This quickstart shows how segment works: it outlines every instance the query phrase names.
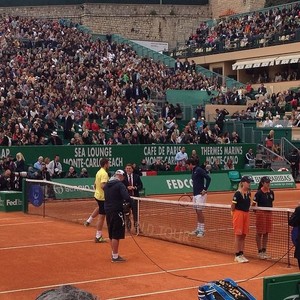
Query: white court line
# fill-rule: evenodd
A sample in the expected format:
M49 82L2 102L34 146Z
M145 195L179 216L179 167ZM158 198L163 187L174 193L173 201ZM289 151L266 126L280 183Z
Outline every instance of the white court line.
M7 217L5 218L0 218L0 223L1 221L14 220L27 219L28 221L28 218L26 217Z
M9 226L27 225L35 224L39 224L43 223L41 224L53 222L55 221L35 221L37 222L32 222L16 223L0 224L0 227Z
M198 289L199 285L195 286L194 286L183 288L172 289L160 291L147 293L133 295L129 296L125 296L114 298L109 298L106 300L118 300L125 299L136 298L144 296L148 296L153 295L171 293L186 290L194 289ZM258 277L250 279L247 281L259 280L265 278L263 277ZM245 282L247 279L242 279L235 282Z
M50 243L40 244L32 245L16 246L1 248L0 247L0 251L3 250L13 250L17 249L32 248L37 247L52 246L61 245L77 243L91 242L91 239L87 240L82 240L74 241L64 242Z
M129 296L125 296L114 298L109 298L106 300L114 300L127 299L141 297L145 296L156 295L170 293L181 291L185 290L198 289L199 285L198 286L194 286L183 288L172 289L159 291L155 292L151 292L147 293L133 295Z
M230 262L232 263L227 263L210 265L193 267L184 268L168 270L164 271L150 272L146 273L136 274L120 276L90 280L73 282L63 283L59 283L54 285L42 286L19 289L12 290L0 291L0 294L5 294L23 292L42 289L48 289L58 287L62 285L74 285L87 284L106 281L133 278L146 276L157 275L165 273L167 274L172 272L172 273L176 272L192 270L199 269L212 268L232 265L236 265L236 262ZM118 299L124 299L122 298L115 298Z

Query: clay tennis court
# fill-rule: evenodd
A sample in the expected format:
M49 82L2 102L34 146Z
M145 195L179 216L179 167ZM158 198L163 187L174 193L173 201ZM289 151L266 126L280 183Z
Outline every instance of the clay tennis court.
M225 254L141 236L135 236L127 235L125 240L121 241L120 254L129 260L125 263L110 263L111 252L109 243L95 244L93 240L95 228L49 218L24 214L20 212L6 213L0 212L0 219L0 255L1 259L0 278L0 300L13 299L35 299L42 291L66 284L70 284L93 293L100 299L192 299L197 299L197 287L205 282L230 277L260 300L263 294L262 279L265 276L298 272L294 258L290 267L285 263L270 261L262 261L255 258L250 258L250 263L241 265L233 262L233 254ZM299 185L297 189L275 190L275 207L295 208L299 201ZM208 198L208 202L229 204L233 193L211 193ZM174 199L178 196L154 196L163 199Z

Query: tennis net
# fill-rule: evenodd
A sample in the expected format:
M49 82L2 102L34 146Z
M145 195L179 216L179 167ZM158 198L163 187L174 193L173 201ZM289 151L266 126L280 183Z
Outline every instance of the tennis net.
M83 186L81 185L72 185L72 179L68 180L68 184L50 181L26 179L24 190L24 210L29 214L40 215L44 217L49 217L82 224L97 206L94 197L94 190L88 185Z
M234 254L234 236L230 205L214 204L207 203L203 208L203 212L205 220L205 233L204 237L198 237L192 234L196 227L197 221L196 214L192 202L180 201L174 197L174 200L165 200L150 198L138 198L139 206L138 212L140 235L163 240L228 254ZM31 180L26 179L25 192L25 203L28 203L26 211L30 214L35 214L74 222L82 224L95 208L96 204L93 197L94 191L89 187L76 186L54 182ZM296 260L293 259L293 247L290 236L291 234L291 229L288 225L288 219L293 211L289 209L279 208L258 208L250 211L250 233L246 236L245 251L245 256L250 257L257 258L256 231L256 219L259 213L268 213L272 218L272 233L269 234L267 253L273 261L279 260L284 263L291 264L296 264ZM42 193L42 200L35 200L35 193Z
M193 206L193 203L189 203L169 200L162 200L147 198L140 199L139 216L140 228L144 236L150 237L183 244L223 253L230 254L234 254L234 235L230 205L214 204L207 203L203 208L203 212L205 221L205 233L204 237L198 237L193 234L197 223L196 213ZM245 247L245 256L250 257L257 258L258 254L256 240L256 217L262 213L270 214L272 221L272 231L269 235L267 246L267 253L271 260L280 260L285 263L289 264L291 263L296 264L295 260L291 259L293 256L293 246L291 240L291 229L288 225L288 220L293 210L281 208L256 208L250 211L250 231L246 238Z

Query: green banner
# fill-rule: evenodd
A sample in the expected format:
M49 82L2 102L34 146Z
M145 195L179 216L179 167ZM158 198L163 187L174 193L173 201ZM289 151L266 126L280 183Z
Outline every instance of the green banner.
M77 199L92 198L94 197L94 193L95 192L91 191L92 192L79 190L76 188L81 188L93 190L94 188L94 178L81 178L75 179L55 179L51 181L63 184L61 185L53 185L53 189L55 194L55 198L58 199Z
M165 175L142 177L143 184L145 189L145 195L158 194L177 194L192 193L192 183L190 174L174 174L172 175ZM256 190L258 186L260 179L264 176L268 176L272 180L271 184L271 188L295 188L295 182L291 174L286 172L255 172L251 173L241 173L241 176L247 175L253 177L254 181L251 185L252 190ZM214 173L210 174L212 180L209 189L210 192L232 191L232 185L228 176L228 172L224 173Z
M60 154L60 160L63 167L63 171L68 171L69 166L73 165L78 172L83 168L87 168L89 175L94 176L99 168L101 158L105 157L109 159L111 163L111 170L122 169L128 163L135 163L139 165L142 159L146 159L148 165L153 164L158 157L173 166L175 165L175 156L182 146L186 146L186 151L189 157L194 148L200 158L200 164L207 160L211 165L216 159L220 160L221 166L225 164L230 157L232 159L236 169L240 169L244 168L244 157L249 148L255 149L255 144L237 144L215 145L170 145L156 144L154 145L118 145L106 146L100 145L68 146L39 146L9 147L0 147L0 156L5 157L11 155L15 157L16 153L20 152L24 155L26 165L33 165L37 160L40 155L48 157L52 160L56 154Z
M294 179L290 173L288 172L277 172L265 173L261 172L251 173L243 173L242 171L241 176L247 175L248 176L252 176L254 183L251 183L251 188L253 189L257 189L260 181L261 177L266 176L267 176L271 179L271 183L270 186L272 189L277 188L295 188L296 186Z
M22 192L12 191L1 191L0 194L0 211L10 212L11 211L22 211L23 207L23 194Z
M165 175L142 177L142 179L146 195L159 194L177 194L192 193L192 185L191 174L177 174L172 175ZM214 174L210 174L212 180L209 189L210 192L223 191L227 191L231 190L231 183L227 173L219 173Z
M295 300L299 299L299 291L300 273L291 273L293 274L279 275L271 276L263 278L263 300L277 299L288 300Z

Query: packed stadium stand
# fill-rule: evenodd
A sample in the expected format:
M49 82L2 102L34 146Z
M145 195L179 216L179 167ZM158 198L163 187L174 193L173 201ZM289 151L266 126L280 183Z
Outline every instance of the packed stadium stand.
M39 19L13 16L6 16L1 19L1 49L0 82L1 96L0 105L1 119L0 146L53 145L62 145L169 144L196 144L201 143L200 135L207 124L212 126L206 144L232 143L243 142L248 138L244 128L238 130L237 126L230 127L230 122L241 121L254 121L255 126L270 128L298 127L299 121L298 105L299 99L299 89L272 92L263 85L269 82L269 65L259 65L257 73L261 79L257 81L241 82L233 81L236 85L228 86L224 74L206 73L197 63L198 57L190 57L180 58L167 65L154 53L141 56L137 54L132 43L117 43L112 35L107 35L104 39L92 39L91 32L81 25L73 21ZM209 27L202 22L194 37L188 42L188 46L202 46L215 48L216 43L222 43L228 40L239 44L242 36L255 36L256 45L249 43L243 47L239 46L234 53L245 52L246 48L257 46L270 49L283 42L290 43L298 40L298 28L299 2L287 6L270 8L260 12L228 17ZM172 98L167 98L167 91L198 91L206 94L206 100L187 106L188 98L174 104ZM288 60L286 71L277 75L276 82L284 81L292 88L299 76L297 69L298 62ZM224 127L217 123L220 112L224 111L224 105L229 112L222 120ZM263 133L258 141L265 148L264 141L268 133ZM235 139L235 132L239 130L240 140ZM265 38L265 43L258 45L261 38ZM250 142L257 141L253 134ZM217 105L213 109L207 104ZM277 139L274 147L280 145ZM260 86L253 87L258 81ZM248 70L245 66L239 70ZM162 106L157 105L157 98ZM282 153L277 148L279 157Z

